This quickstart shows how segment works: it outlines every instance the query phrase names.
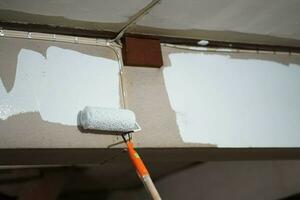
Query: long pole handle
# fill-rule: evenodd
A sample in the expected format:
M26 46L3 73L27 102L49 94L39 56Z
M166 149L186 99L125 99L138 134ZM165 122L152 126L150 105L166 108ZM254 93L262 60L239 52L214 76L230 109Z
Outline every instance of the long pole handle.
M138 154L135 150L131 141L127 141L126 143L129 157L132 163L135 168L137 173L144 185L146 189L151 196L153 200L161 200L161 198L154 184L146 167Z
M140 177L140 178L144 184L145 187L148 192L151 196L153 200L161 200L161 198L150 176L151 175L147 175L143 177Z

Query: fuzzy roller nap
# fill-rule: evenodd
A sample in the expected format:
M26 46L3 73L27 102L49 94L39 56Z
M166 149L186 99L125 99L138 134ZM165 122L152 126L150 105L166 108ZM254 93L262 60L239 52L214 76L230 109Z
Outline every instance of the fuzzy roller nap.
M122 132L129 132L133 131L136 127L136 120L135 115L132 111L125 109L108 108L94 107L87 106L80 112L79 117L79 122L80 124L84 129L99 130Z

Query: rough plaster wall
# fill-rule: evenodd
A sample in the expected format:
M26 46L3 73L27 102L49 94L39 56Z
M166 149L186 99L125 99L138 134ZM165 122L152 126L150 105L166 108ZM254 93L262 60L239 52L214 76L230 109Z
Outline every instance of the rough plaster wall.
M29 148L33 147L38 148L58 148L93 147L105 147L117 141L117 137L106 135L84 134L80 132L77 126L67 126L57 123L49 122L42 120L41 115L37 112L33 112L13 116L5 120L0 120L1 137L0 144L0 148ZM51 46L55 46L66 49L71 49L77 52L92 56L101 56L106 59L115 60L115 54L110 50L105 48L80 45L66 44L51 42L33 41L18 39L1 39L0 42L1 53L0 70L0 77L8 93L11 92L16 79L16 71L19 51L24 48L41 53L45 58L47 49ZM73 89L77 89L79 88L74 86ZM81 94L79 90L77 94ZM28 85L24 84L25 88ZM58 115L61 115L59 111Z
M182 50L171 48L163 48L164 64L164 79L172 107L176 113L176 118L180 134L185 142L197 142L213 144L219 147L299 147L298 139L299 100L298 89L300 85L299 81L300 57L296 55L292 56L288 55L257 54L237 53L198 53L194 51ZM182 59L178 59L181 55ZM176 57L176 60L171 58Z
M199 140L183 142L176 121L176 114L172 108L170 102L166 88L163 73L164 68L158 69L145 68L125 67L124 72L128 106L136 113L137 119L143 130L135 135L134 140L138 147L215 147L210 142ZM36 112L18 115L11 117L6 120L0 120L1 137L0 144L0 148L89 148L99 147L105 148L112 144L120 141L121 137L111 136L103 132L106 135L82 134L76 126L67 126L42 120L40 114ZM115 56L112 51L106 48L96 47L74 44L66 44L51 42L16 39L6 39L2 38L0 41L0 76L6 90L9 91L13 88L19 51L24 48L41 53L45 58L47 48L51 46L55 46L66 49L70 49L87 55L106 58L114 60ZM248 60L249 58L275 62L287 65L291 63L299 64L299 59L282 55L231 54L228 54L232 60L237 59ZM171 67L169 56L174 53L191 52L169 48L162 48L165 68ZM17 138L24 138L21 140L15 138Z
M252 162L210 162L189 168L160 179L155 182L162 199L170 199L174 200L187 199L217 200L221 199L244 200L271 200L283 198L300 192L300 173L299 169L300 165L300 161L262 161L260 162L254 161ZM108 199L110 200L119 199L146 199L147 195L143 188L132 191L118 191L111 193Z
M253 59L250 54L247 59L232 58L230 55L223 54L185 53L180 53L170 54L171 66L164 69L164 77L172 108L176 111L177 123L179 127L181 136L185 142L194 142L198 141L202 142L215 144L219 147L299 147L299 131L300 127L298 121L300 117L300 98L299 93L300 81L300 65L294 64L281 64L271 59L269 61L258 59ZM300 60L299 56L284 55L281 59L290 60Z
M127 94L129 108L133 110L136 114L138 123L141 125L142 129L141 134L137 133L134 138L138 146L144 146L148 143L154 144L157 146L167 147L182 146L189 147L193 146L204 147L213 147L214 145L203 143L186 142L183 146L183 141L179 134L178 127L176 123L175 113L170 106L169 98L168 98L163 78L162 69L152 68L147 68L125 67L125 73L126 81L125 79Z
M125 67L125 83L127 96L129 104L129 108L136 112L137 120L142 127L142 131L136 134L135 140L137 147L171 147L210 146L202 143L192 144L183 143L178 131L175 119L175 114L170 105L164 84L161 69L152 69ZM37 112L32 113L26 113L13 116L5 120L0 120L0 128L2 133L0 143L0 148L89 148L106 148L110 145L121 141L120 137L107 135L107 132L103 132L104 135L87 134L82 134L76 126L67 126L57 123L49 122L42 120L41 115ZM88 55L106 58L114 60L115 56L111 50L107 48L96 47L74 44L66 44L51 42L26 40L20 39L1 39L0 51L2 56L0 60L0 75L4 86L8 91L12 91L16 75L17 58L20 50L24 48L36 52L40 52L45 58L47 48L51 46L72 50ZM21 137L25 137L21 140L16 140ZM93 86L91 91L96 91ZM100 85L94 87L105 87Z
M17 71L13 89L8 93L0 81L0 119L4 120L13 115L31 112L39 112L43 120L46 121L76 126L77 124L77 113L87 105L116 108L120 108L119 87L119 69L118 62L110 59L85 55L76 51L59 48L54 46L47 47L46 58L34 51L25 49L21 49L18 55ZM102 86L96 89L97 84Z

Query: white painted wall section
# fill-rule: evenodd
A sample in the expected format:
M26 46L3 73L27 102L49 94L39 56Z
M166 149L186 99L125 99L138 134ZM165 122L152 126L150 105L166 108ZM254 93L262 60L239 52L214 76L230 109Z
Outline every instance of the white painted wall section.
M182 139L186 142L191 142L208 143L215 144L219 147L300 147L300 66L295 64L284 65L276 62L254 59L234 59L229 56L198 53L175 53L168 56L171 62L171 66L163 69L164 77L168 95L173 109L176 113L177 122Z
M0 119L4 120L13 115L29 112L39 112L43 120L68 125L77 125L77 113L87 105L116 108L120 107L119 100L119 71L118 62L116 61L100 57L90 56L74 51L51 46L47 49L46 58L41 55L40 53L25 49L20 50L18 57L16 76L12 91L8 93L0 80Z

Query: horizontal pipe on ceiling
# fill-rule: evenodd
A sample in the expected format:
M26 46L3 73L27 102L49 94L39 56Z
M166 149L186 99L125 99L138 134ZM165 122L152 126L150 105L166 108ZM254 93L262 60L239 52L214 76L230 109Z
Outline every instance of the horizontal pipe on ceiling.
M112 40L114 39L117 33L116 32L84 29L56 26L37 24L24 23L8 22L0 21L0 29L12 30L30 32L34 32L56 34L64 35L69 36L74 36L92 38L100 38ZM262 51L281 52L285 52L300 53L300 46L285 46L279 45L265 44L243 43L239 42L223 41L209 40L209 44L205 47L223 49L241 49L246 50L257 51L264 52ZM125 36L146 38L150 38L159 39L163 43L178 45L201 47L198 43L201 39L183 38L174 37L159 35L142 34L124 33Z
M54 34L34 32L21 31L1 29L0 32L0 37L15 38L25 39L40 40L58 42L89 45L107 47L113 46L118 48L122 47L114 43L112 43L107 39L101 39L89 37L72 36L70 35ZM300 53L296 52L279 51L271 50L258 50L260 49L252 50L234 48L230 48L203 46L204 47L194 46L180 45L165 43L161 43L161 46L166 47L179 48L177 49L188 50L206 52L232 53L245 53L266 54L287 55L285 54L294 55L300 55Z

